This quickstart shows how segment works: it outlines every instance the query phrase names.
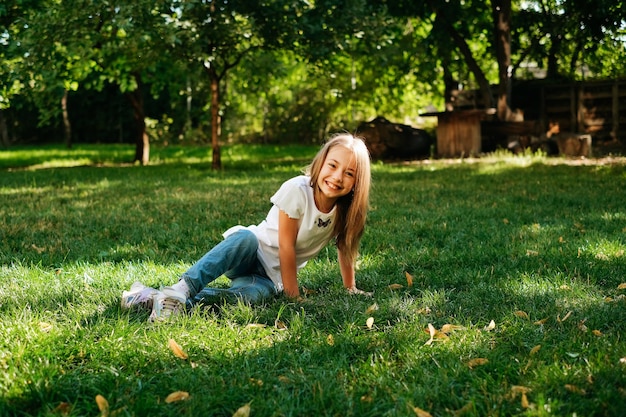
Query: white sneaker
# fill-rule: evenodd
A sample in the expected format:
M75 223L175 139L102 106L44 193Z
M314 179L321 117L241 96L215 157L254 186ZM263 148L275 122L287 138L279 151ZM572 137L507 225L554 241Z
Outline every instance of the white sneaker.
M146 286L137 281L132 284L129 291L123 291L121 301L121 307L124 309L130 309L136 307L148 310L152 309L153 305L153 298L158 292L157 290Z
M170 287L166 287L161 291L157 292L157 293L153 300L154 300L151 314L149 318L151 322L168 320L171 316L175 315L183 311L186 302L186 298L184 294Z

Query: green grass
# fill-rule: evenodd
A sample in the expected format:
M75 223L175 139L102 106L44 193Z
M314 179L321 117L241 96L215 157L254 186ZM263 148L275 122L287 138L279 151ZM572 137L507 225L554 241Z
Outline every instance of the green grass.
M249 402L252 416L415 416L414 406L438 416L620 416L626 402L626 352L626 290L617 289L626 279L626 162L616 158L612 164L568 164L559 159L497 156L476 161L428 161L411 164L374 164L372 208L359 262L358 284L375 295L370 298L344 294L333 248L328 248L300 274L300 284L313 291L301 304L281 298L261 306L227 305L217 310L196 310L167 324L148 325L147 313L121 311L118 297L135 279L156 286L175 282L181 273L221 238L221 233L231 225L258 223L270 208L268 199L283 181L298 173L317 149L308 147L228 147L223 150L224 171L211 171L209 148L154 148L151 166L122 165L132 158L132 151L120 146L92 146L66 151L54 146L38 152L27 148L0 152L0 260L0 415L99 415L95 395L106 397L112 412L120 416L229 416ZM463 327L429 344L428 324L439 330L445 323ZM190 355L188 361L177 358L166 345L171 337ZM189 400L167 404L164 399L173 391L189 391ZM470 366L477 357L488 360L483 365ZM528 390L524 403L518 385ZM407 286L406 272L413 277L413 286ZM365 325L369 316L375 317L372 328ZM493 319L496 328L484 330Z

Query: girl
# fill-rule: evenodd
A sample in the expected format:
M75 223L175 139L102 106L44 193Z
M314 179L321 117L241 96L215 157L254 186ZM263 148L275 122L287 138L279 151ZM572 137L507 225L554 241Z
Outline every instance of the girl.
M270 199L273 205L264 221L250 227L236 226L224 232L225 239L207 253L183 275L177 283L160 291L136 283L122 294L122 306L126 308L141 305L152 309L150 321L164 320L186 307L199 303L212 303L221 298L242 299L252 304L284 291L287 297L298 298L300 294L297 281L297 272L334 238L338 252L338 261L344 287L351 293L365 294L355 286L355 262L367 215L371 177L369 152L362 139L346 134L338 134L331 138L320 150L302 175L286 181ZM205 287L223 274L231 279L231 286L227 289Z

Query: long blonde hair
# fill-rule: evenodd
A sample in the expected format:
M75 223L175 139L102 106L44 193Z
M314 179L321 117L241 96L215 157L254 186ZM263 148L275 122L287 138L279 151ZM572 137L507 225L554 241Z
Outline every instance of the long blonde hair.
M330 150L336 146L341 146L351 151L355 158L356 165L355 182L353 191L337 200L336 205L336 219L333 230L337 247L351 264L355 262L358 254L359 244L364 231L367 214L369 207L369 196L371 181L370 157L368 149L362 139L346 133L341 133L333 136L327 141L314 158L312 162L305 170L305 174L311 176L311 186L316 187L317 181L325 160Z

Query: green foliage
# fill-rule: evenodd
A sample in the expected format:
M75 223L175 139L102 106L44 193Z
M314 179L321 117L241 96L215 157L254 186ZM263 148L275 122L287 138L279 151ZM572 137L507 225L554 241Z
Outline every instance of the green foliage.
M146 312L120 311L119 294L137 279L151 285L170 284L232 225L256 223L265 216L272 192L310 160L318 147L239 146L224 148L224 171L210 171L210 154L197 147L154 148L154 165L144 167L119 165L125 159L124 148L88 146L65 152L53 147L34 155L27 150L12 150L0 164L0 215L4 220L0 248L0 415L98 415L95 395L102 395L117 415L228 415L249 402L254 416L295 415L414 416L414 406L436 415L622 415L626 380L623 370L625 322L624 290L617 288L626 275L624 228L626 200L617 190L626 187L626 165L623 160L574 162L533 156L507 157L497 155L477 161L428 161L412 164L374 164L372 206L356 275L361 288L375 292L373 298L346 295L342 288L334 250L330 247L304 269L298 280L311 291L302 304L279 298L262 306L226 305L212 310L196 309L168 324L148 325ZM447 323L463 327L428 345L427 324L439 330ZM166 404L164 399L173 391L189 391L190 400ZM190 357L179 360L166 346L172 337ZM520 389L527 389L528 409L521 400ZM468 366L473 359L487 359L483 365ZM412 274L414 284L408 287L405 272ZM496 327L485 330L492 319Z

